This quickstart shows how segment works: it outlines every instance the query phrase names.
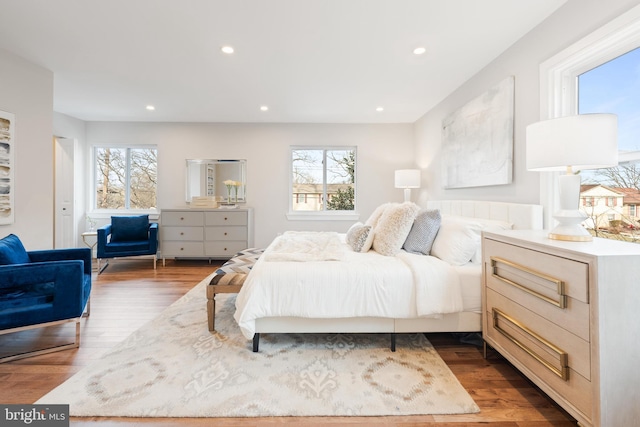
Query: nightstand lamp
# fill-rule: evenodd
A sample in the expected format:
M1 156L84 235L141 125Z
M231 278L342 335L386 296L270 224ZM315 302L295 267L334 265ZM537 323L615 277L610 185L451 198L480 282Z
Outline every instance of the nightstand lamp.
M583 114L552 119L531 124L526 128L526 159L527 169L533 171L559 171L566 170L566 174L558 177L560 208L553 217L560 223L548 233L550 239L570 241L592 241L592 236L581 224L588 216L579 209L581 177L573 172L573 168L579 170L604 168L618 166L617 127L617 116L613 114Z
M406 169L402 170L395 170L395 188L404 188L404 202L410 201L411 188L419 188L421 181L421 174L420 170L416 169Z

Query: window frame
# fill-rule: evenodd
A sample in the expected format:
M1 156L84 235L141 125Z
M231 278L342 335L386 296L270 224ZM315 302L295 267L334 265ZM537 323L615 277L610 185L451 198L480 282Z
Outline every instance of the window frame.
M107 217L113 214L156 214L158 211L157 207L148 209L133 209L129 208L121 209L106 209L97 207L97 203L96 192L98 175L97 160L97 149L125 149L129 150L134 149L152 149L158 151L158 146L153 144L95 144L91 146L90 154L91 156L91 181L89 191L89 199L90 207L89 212L92 216L99 217ZM127 155L126 162L127 167L126 174L126 184L125 192L127 201L125 205L129 205L130 191L130 184L131 164L130 155ZM158 186L156 183L156 202L158 198ZM156 162L156 172L158 175L158 162Z
M288 206L287 219L292 220L358 220L360 216L358 212L358 192L357 188L358 180L358 154L356 145L318 145L300 146L290 146L288 153L288 173L289 177L288 181ZM343 210L301 211L297 211L293 210L293 199L294 195L293 188L293 152L297 150L322 150L326 159L326 151L345 151L350 150L354 151L355 162L354 167L354 210L347 211ZM323 195L326 195L326 164L323 164Z
M540 65L540 120L548 119L577 114L578 110L578 75L588 71L640 46L640 6L636 6L629 10L571 46L557 54ZM544 226L548 228L554 224L553 214L558 210L559 204L558 177L562 174L558 172L540 173L540 202L544 207ZM640 160L640 159L620 157L620 163Z

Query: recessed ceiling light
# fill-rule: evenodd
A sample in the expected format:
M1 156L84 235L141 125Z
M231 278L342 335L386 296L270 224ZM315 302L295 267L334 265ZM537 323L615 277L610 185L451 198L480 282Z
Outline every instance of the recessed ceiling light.
M223 46L221 49L222 52L227 54L231 54L234 53L234 48L230 46Z
M378 112L382 112L384 109L384 108L380 106L376 108L377 113Z
M416 55L421 55L425 53L426 52L426 48L422 47L418 47L414 49L413 53Z
M265 105L262 105L260 108L261 111L268 111L269 109L269 107Z
M152 105L148 105L147 104L146 109L150 111L154 111L155 109L156 108Z

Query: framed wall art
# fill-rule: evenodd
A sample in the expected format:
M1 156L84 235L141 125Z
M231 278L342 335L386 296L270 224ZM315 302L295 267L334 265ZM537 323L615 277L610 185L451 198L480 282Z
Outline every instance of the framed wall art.
M445 117L442 124L443 176L444 188L448 189L508 184L512 182L513 163L514 105L514 77L510 76L484 93Z
M14 158L15 148L15 115L11 113L0 111L0 225L12 224L14 221L14 193L15 189L14 180L14 174L15 162Z

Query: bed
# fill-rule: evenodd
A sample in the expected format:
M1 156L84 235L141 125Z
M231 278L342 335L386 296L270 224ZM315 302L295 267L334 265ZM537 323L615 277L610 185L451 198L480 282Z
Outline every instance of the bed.
M481 201L431 201L422 207L411 204L383 204L362 224L354 225L347 234L312 232L289 232L275 238L253 267L237 297L235 318L244 336L253 340L253 350L258 351L260 334L273 333L390 333L391 349L395 351L395 334L423 332L481 332L481 288L480 237L482 230L495 228L542 229L542 206L536 205ZM432 217L434 212L439 216L438 228L427 254L407 252L409 236L415 233L419 216L427 213ZM373 239L381 239L377 246L375 240L364 242L364 249L371 245L371 250L355 251L351 230L357 227L373 229ZM393 249L383 246L385 231ZM398 214L389 221L391 205ZM396 250L400 238L403 250Z

